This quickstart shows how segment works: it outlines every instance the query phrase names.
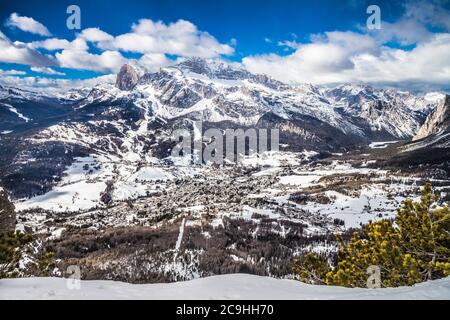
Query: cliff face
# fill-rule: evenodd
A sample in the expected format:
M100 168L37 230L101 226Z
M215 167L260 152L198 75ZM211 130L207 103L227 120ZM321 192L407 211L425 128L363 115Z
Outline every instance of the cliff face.
M15 217L14 205L10 202L8 197L5 191L0 188L0 232L8 231L12 231L15 229L16 215Z
M121 68L116 80L116 87L122 90L128 91L133 89L134 87L137 83L139 79L139 75L134 67L128 64L124 64Z
M430 114L423 125L421 127L416 135L412 140L419 140L427 137L431 135L438 135L450 130L450 96L446 95L444 99L439 103L435 111Z

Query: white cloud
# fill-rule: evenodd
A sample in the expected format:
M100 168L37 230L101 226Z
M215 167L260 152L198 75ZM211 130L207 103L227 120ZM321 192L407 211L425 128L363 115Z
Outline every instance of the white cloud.
M332 84L346 82L366 82L374 84L401 86L405 88L411 87L436 88L448 88L450 81L450 59L448 58L450 50L450 34L445 30L450 30L450 12L438 6L436 2L412 1L405 4L405 14L396 21L390 22L383 21L380 30L368 30L360 25L359 32L342 32L336 31L312 36L308 43L298 43L294 41L282 41L277 44L296 50L292 54L282 55L272 53L243 58L243 63L251 72L268 74L282 81L300 83ZM440 28L441 32L436 32L436 28Z
M169 59L163 54L156 53L154 54L146 54L141 57L141 58L136 62L147 70L147 71L152 72L159 71L157 70L161 67L169 66L175 62Z
M116 72L127 60L117 50L108 50L104 51L99 54L95 54L88 52L89 48L87 41L94 42L112 39L112 37L97 28L89 28L82 31L72 42L65 39L52 38L41 41L32 42L27 45L31 48L39 48L51 51L63 51L55 53L55 57L60 67L101 72ZM47 74L61 74L53 70L41 69Z
M97 28L90 28L82 30L72 42L65 39L52 38L41 41L35 41L28 44L29 49L44 49L50 51L63 51L55 53L55 58L61 67L102 72L117 72L127 60L120 52L131 52L143 54L136 61L151 72L161 67L173 64L173 61L167 58L167 54L185 57L190 56L197 56L210 58L217 57L223 54L231 54L235 50L228 44L221 44L212 36L205 32L199 31L195 25L187 21L181 20L167 25L161 22L154 22L148 19L142 19L132 26L131 32L119 35L115 37ZM88 41L94 43L102 52L98 54L89 53ZM230 44L235 45L237 40L231 39Z
M18 87L23 89L43 91L49 93L64 93L71 89L87 88L91 88L95 85L105 83L114 84L116 79L116 74L109 74L89 79L60 79L41 77L22 77L10 76L0 77L0 84L9 86Z
M65 39L53 38L27 43L4 41L0 40L0 62L6 62L27 64L45 70L47 74L55 74L43 67L57 66L82 70L88 70L105 73L118 71L122 65L128 61L120 52L130 52L143 54L137 61L149 70L156 70L160 67L169 65L174 62L166 57L169 54L183 57L194 56L209 58L215 58L224 55L232 54L234 50L232 46L237 44L236 39L231 39L229 44L223 44L206 32L198 30L196 26L190 22L183 20L168 24L147 19L140 19L137 24L133 24L130 32L115 37L98 28L87 28L78 33L73 41ZM7 23L12 26L20 27L24 30L50 35L49 31L45 33L44 27L31 18L21 17L13 13ZM96 54L89 52L88 42L94 43L101 52ZM46 55L41 54L38 50L43 51L56 52Z
M10 27L19 29L23 31L44 36L51 36L51 34L47 28L41 23L37 21L30 17L20 16L16 13L12 13L5 24Z
M20 71L12 69L10 70L4 70L0 69L0 75L2 76L19 75L26 75L26 72L24 71Z
M31 67L30 69L35 72L50 75L58 75L62 76L66 74L62 72L59 72L51 68L47 67Z
M182 20L167 25L162 22L154 22L149 19L141 19L138 23L133 25L131 32L117 36L111 41L104 41L99 43L100 47L106 49L114 49L130 52L135 52L145 54L169 54L183 56L195 56L207 58L217 57L221 55L229 55L234 53L234 49L229 44L222 44L207 32L199 31L195 25L188 21Z
M408 2L405 7L405 15L404 15L407 19L411 19L423 24L427 24L431 25L435 27L440 27L450 32L450 11L438 5L438 1L426 1L422 0L420 1Z
M450 49L450 33L436 34L425 42L421 42L413 49L409 51L379 45L375 38L368 35L350 32L330 32L322 36L313 37L311 43L300 45L294 53L284 56L269 54L244 58L243 63L251 72L269 74L280 80L288 82L326 84L348 82L391 83L423 83L441 86L450 84L450 60L448 56Z
M271 54L243 58L243 63L251 72L269 74L280 80L290 82L304 82L321 83L336 82L339 75L342 71L350 69L354 66L352 56L359 53L376 51L377 47L374 40L369 36L359 34L352 32L329 32L322 36L314 36L311 43L305 44L296 44L296 51L289 55L283 56Z
M448 53L450 52L450 34L436 34L428 41L417 45L413 50L409 51L398 49L384 48L379 56L369 55L358 55L353 58L355 66L353 72L356 76L364 81L383 82L414 82L433 83L447 85L450 83L450 61Z
M286 82L328 84L346 82L368 82L374 84L422 85L423 87L446 86L450 83L450 60L448 56L450 49L450 12L432 3L420 1L408 3L405 7L405 14L396 21L383 21L381 30L370 30L360 27L358 31L334 31L312 36L308 42L300 43L295 33L289 36L290 40L277 42L290 54L283 55L272 53L245 57L241 63L250 71L256 73L264 73ZM160 68L176 63L167 56L173 55L179 58L194 56L206 58L219 58L225 55L232 55L237 42L233 38L227 43L222 43L207 32L198 30L197 26L186 20L180 20L168 24L148 19L142 19L132 25L130 32L114 36L97 28L84 29L72 40L53 38L28 43L12 42L0 32L0 62L27 64L45 74L59 74L52 67L56 66L81 70L89 70L104 73L117 72L124 63L129 62L137 64L149 71L156 71ZM31 18L23 17L13 14L8 21L13 20L28 21L28 24L22 23L22 29L36 27L29 19L47 29ZM123 56L124 52L141 53L141 58L128 59ZM89 42L101 51L96 54L89 52ZM274 43L271 39L265 38L266 43ZM43 84L44 80L33 80ZM47 50L47 54L39 53ZM41 35L46 32L41 29Z
M76 69L89 70L103 73L106 72L117 72L123 64L127 62L127 59L122 56L118 51L105 51L100 54L93 54L86 51L70 50L63 50L63 51L55 55L61 67Z
M379 30L375 29L370 31L370 33L380 44L386 43L390 41L398 43L403 46L413 45L417 43L425 41L429 39L433 36L433 33L429 31L424 25L412 19L401 19L398 21L393 23L387 22L382 21L382 28Z
M28 44L29 48L36 49L41 48L50 51L60 50L64 49L77 50L85 51L88 50L88 46L85 40L80 38L77 38L72 41L69 41L65 39L51 38L41 41L35 41Z
M93 28L89 29L86 29L80 34L72 42L65 39L52 38L41 41L32 42L27 45L31 48L38 48L45 49L49 51L53 51L62 50L54 55L60 67L83 70L89 70L103 73L108 72L116 72L127 60L117 51L106 50L99 54L95 54L88 52L89 48L86 41L94 41L106 39L105 35L98 29ZM42 68L40 72L55 75L60 73L56 71Z
M113 36L103 31L98 28L88 28L83 30L79 36L87 41L94 42L100 42L111 41L115 38Z
M53 66L56 64L53 58L43 55L35 50L31 49L25 44L18 42L13 43L0 31L0 62L11 63L23 64L33 66Z

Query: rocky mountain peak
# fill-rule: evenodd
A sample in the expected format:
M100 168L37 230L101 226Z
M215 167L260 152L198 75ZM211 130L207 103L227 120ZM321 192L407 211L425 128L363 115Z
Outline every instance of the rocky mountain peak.
M195 57L191 57L193 58L187 58L175 66L179 68L190 71L197 74L208 75L211 73L208 63L206 59Z
M193 73L204 75L212 79L236 80L241 79L247 79L254 76L244 68L238 64L221 60L213 59L207 59L195 57L191 57L193 58L188 58L176 65L177 68L182 70L189 71Z
M135 68L129 64L126 64L121 67L120 71L117 76L116 83L116 87L122 90L128 91L132 90L137 83L139 79L139 76Z
M417 134L413 140L417 140L425 138L431 135L435 135L443 133L446 131L450 131L450 95L446 95L439 103L436 108L427 118L425 122L419 130Z

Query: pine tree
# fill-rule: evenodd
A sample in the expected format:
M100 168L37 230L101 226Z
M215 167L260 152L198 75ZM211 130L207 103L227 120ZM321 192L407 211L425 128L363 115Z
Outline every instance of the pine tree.
M54 268L56 267L55 256L54 252L50 251L47 251L40 256L38 262L38 266L39 272L37 273L41 276L50 276Z
M311 253L307 253L303 258L294 260L294 264L293 268L294 272L299 275L299 280L306 283L315 284L325 284L325 278L327 274L330 270L330 266L325 258L315 255Z
M365 287L367 284L367 269L371 266L379 266L381 270L382 285L386 287L398 286L404 284L404 280L410 276L409 274L412 269L409 265L404 265L403 260L400 236L390 221L384 220L376 222L372 222L364 226L361 235L355 232L348 244L342 243L340 251L338 253L338 263L336 267L326 275L326 283L329 284L353 287Z
M423 281L440 278L450 275L450 212L448 206L440 207L436 205L440 199L439 193L433 194L431 185L427 184L424 188L420 203L407 199L398 211L395 221L383 220L376 222L370 222L362 228L361 232L355 232L350 240L346 243L340 239L340 249L338 253L338 263L334 268L330 268L326 271L323 258L317 257L311 254L294 263L294 269L299 275L301 280L312 283L324 283L352 287L365 287L367 283L367 270L369 266L378 266L381 270L381 284L385 287L394 287L402 285L412 285Z
M425 186L420 202L414 202L411 200L407 200L399 211L396 221L403 246L404 255L410 255L412 263L414 263L420 271L419 277L422 281L440 278L450 274L450 212L448 207L438 207L434 204L440 200L440 194L432 194L432 188L429 184Z
M21 257L21 248L32 240L32 236L29 234L25 234L18 232L14 232L10 231L6 232L0 233L0 278L15 276L19 261Z
M50 276L56 267L55 253L44 248L40 249L36 252L34 250L30 252L27 246L33 239L33 235L29 233L24 234L18 231L14 232L13 231L0 233L0 278L18 277L21 274L25 274L37 276ZM27 252L29 260L25 270L19 270L19 263L24 252Z

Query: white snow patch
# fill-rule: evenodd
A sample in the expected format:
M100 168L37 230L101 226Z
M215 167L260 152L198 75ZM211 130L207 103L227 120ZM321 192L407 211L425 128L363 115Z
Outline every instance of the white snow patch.
M15 205L18 211L35 208L39 208L56 211L56 212L73 211L75 208L81 210L86 210L96 206L100 197L100 193L104 191L106 187L105 182L94 182L90 183L86 181L81 181L76 183L70 184L63 186L56 187L51 191L43 195L31 198L31 199L21 202L16 202Z
M23 119L26 122L28 122L33 119L31 119L25 116L21 113L14 107L11 105L4 103L0 103L3 105L8 108L9 111L16 114L19 118Z
M280 177L280 184L290 185L294 186L298 186L304 188L312 186L316 184L322 176L318 175L287 175L289 176L284 176Z
M245 274L229 274L197 279L189 281L164 284L130 284L119 282L99 280L93 281L81 280L81 288L77 290L70 290L67 285L68 280L61 278L34 278L4 279L0 280L0 299L31 299L35 300L90 299L148 299L163 300L167 299L186 300L200 300L218 299L229 300L233 299L242 300L271 300L286 299L290 300L339 299L357 300L398 299L438 299L445 300L450 297L450 278L435 280L409 287L375 289L349 288L330 286L309 285L294 280L278 279Z
M386 141L382 142L373 142L368 146L372 149L382 149L387 148L389 144L394 144L400 142L398 141Z
M162 181L171 180L175 177L169 173L160 168L154 167L145 167L140 169L129 178L130 181L134 180L143 181L153 181L160 180Z
M185 224L186 220L184 217L183 219L180 226L178 238L176 243L175 250L178 251L180 249L183 237Z

